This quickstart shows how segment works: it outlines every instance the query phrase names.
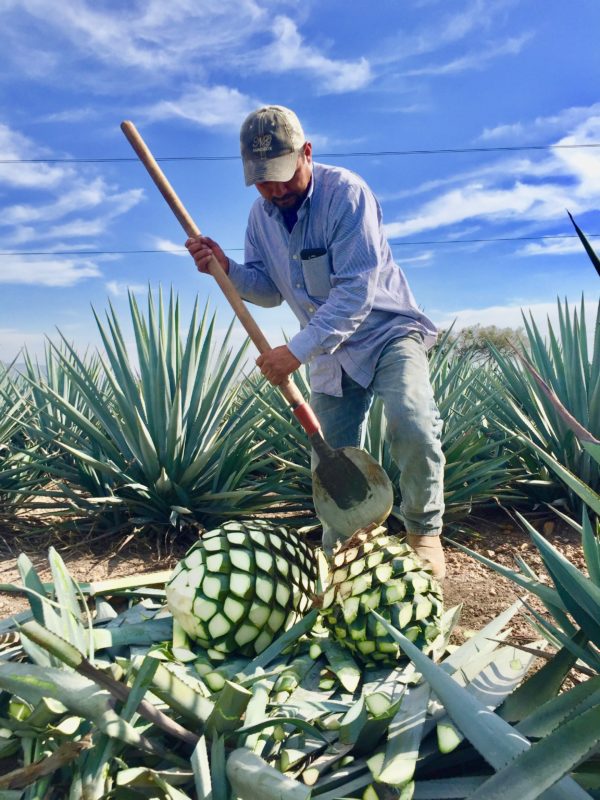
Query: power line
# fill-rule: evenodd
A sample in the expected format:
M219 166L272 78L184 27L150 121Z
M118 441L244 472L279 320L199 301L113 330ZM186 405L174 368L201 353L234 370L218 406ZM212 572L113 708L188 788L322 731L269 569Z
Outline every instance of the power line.
M331 153L315 153L317 158L375 157L436 155L470 153L508 152L529 151L539 151L557 149L600 148L600 143L577 143L575 144L559 144L481 147L423 149L370 151L355 151ZM0 159L0 164L72 163L128 163L138 162L138 157L109 157L103 158L95 157L93 158L46 158L24 159ZM170 162L185 161L236 161L242 158L238 155L219 155L217 156L170 156L156 157L156 161Z
M185 248L174 248L170 249L142 249L120 250L73 250L51 251L0 251L0 257L19 256L76 256L119 255L142 254L175 254L187 252ZM506 242L519 241L536 241L548 239L578 239L577 234L555 234L549 235L514 237L478 238L468 239L434 240L390 241L391 246L451 245L456 244ZM223 249L227 252L241 252L245 248L239 247L233 248L227 247ZM599 238L600 234L586 234L587 238Z
M521 237L507 237L485 238L441 240L399 241L390 241L389 244L393 246L416 245L432 245L457 244L476 243L499 242L522 241L530 241L550 239L579 239L578 235L574 234L557 234L555 235L525 236ZM586 238L598 238L600 234L586 234Z

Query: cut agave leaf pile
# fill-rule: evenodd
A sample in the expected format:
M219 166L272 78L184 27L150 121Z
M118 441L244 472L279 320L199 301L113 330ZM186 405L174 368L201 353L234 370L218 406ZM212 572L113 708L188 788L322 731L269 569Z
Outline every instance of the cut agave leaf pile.
M531 669L540 642L525 652L502 642L507 624L522 605L517 603L459 647L447 645L460 609L449 609L438 622L442 633L434 651L440 662L434 663L375 611L371 614L410 657L385 666L361 666L318 621L315 607L256 656L207 651L175 625L164 604L166 573L92 584L74 584L56 552L50 553L54 584L43 584L31 563L19 560L32 612L1 623L0 698L0 753L5 774L0 776L0 796L9 800L105 800L187 800L303 800L445 798L550 797L586 800L599 797L600 769L596 756L599 709L597 679L560 692L574 659L558 654L538 673ZM205 574L221 576L233 549L263 550L266 525L252 522L208 538L225 540L227 546L207 552L221 556ZM372 570L409 556L380 534L387 557L375 564L376 549L356 548L369 564L350 559L348 571ZM269 529L289 556L291 540L271 525ZM496 775L506 779L498 796ZM560 747L563 728L567 746Z

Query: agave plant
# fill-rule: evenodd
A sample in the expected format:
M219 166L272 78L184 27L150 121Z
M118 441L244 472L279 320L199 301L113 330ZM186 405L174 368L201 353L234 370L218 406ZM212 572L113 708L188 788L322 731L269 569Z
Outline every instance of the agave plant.
M28 410L28 391L21 381L11 375L10 369L0 365L0 501L4 509L9 508L12 515L17 506L27 499L29 493L39 485L40 473L33 467L31 458L27 451L29 444L26 434L26 425L30 414Z
M537 596L543 603L548 613L545 617L530 608L530 613L538 630L554 644L558 644L596 673L600 673L600 552L600 494L533 441L521 435L521 442L535 452L538 456L581 500L583 505L581 525L560 512L560 516L581 534L583 550L588 576L584 575L536 531L524 517L519 516L538 550L554 588L539 580L523 560L519 560L519 571L505 568L465 548L471 555ZM528 362L524 360L524 365L546 400L551 404L564 426L570 430L598 470L600 466L600 442L576 420L560 402L555 394Z
M522 359L517 356L509 358L494 350L496 363L502 380L496 387L496 396L500 399L493 413L516 437L517 448L513 448L512 466L525 468L528 476L521 485L531 497L540 501L556 501L565 497L565 485L551 469L535 449L521 447L519 434L525 435L541 449L594 489L600 489L600 477L597 465L567 425L553 404L543 392ZM600 303L597 312L592 350L588 350L588 333L585 318L585 305L582 297L580 312L558 301L559 323L558 332L549 324L548 342L544 340L532 316L524 321L529 343L528 358L541 378L551 389L566 409L595 437L600 437ZM575 493L569 488L566 495L573 510L579 507Z
M107 527L173 525L239 516L280 501L276 490L282 482L282 469L270 463L267 441L261 436L262 412L254 397L239 398L241 373L247 342L234 353L230 348L231 325L222 342L216 342L215 317L210 318L207 307L201 315L195 305L185 340L181 339L179 301L172 294L167 307L160 293L157 304L149 291L146 317L132 295L129 300L135 348L130 356L116 311L111 306L105 324L95 315L106 353L85 361L64 339L52 348L48 378L36 382L34 396L38 410L38 435L43 442L52 439L62 450L61 458L47 449L44 463L57 485L44 494L71 508L80 526L86 523Z
M457 798L488 800L505 797L587 800L599 796L600 765L596 756L600 721L600 551L598 524L586 516L581 529L590 578L586 578L531 529L555 588L540 582L524 564L516 582L539 595L554 622L530 612L536 627L558 652L546 655L543 638L526 649L503 643L511 632L505 628L524 604L518 601L458 648L447 648L460 609L449 609L443 617L431 659L373 608L372 615L408 658L382 670L364 668L320 626L315 608L257 656L214 661L171 622L163 607L166 572L93 584L74 584L56 552L49 553L54 582L44 585L26 557L18 559L24 587L31 598L31 613L12 620L0 624L0 633L6 633L0 675L3 698L3 756L15 758L15 768L0 786L49 798L147 797L254 800L287 797L302 799ZM546 461L567 479L597 517L600 513L600 497L546 454ZM561 409L561 413L592 457L600 463L600 443ZM590 679L565 689L563 685L573 666L589 671ZM128 598L130 606L119 613L105 598ZM545 665L537 671L531 669L534 658L544 656ZM16 586L0 586L3 591L20 591Z
M596 270L600 278L600 259L592 247L589 241L574 219L570 212L567 212L571 221L580 240L589 258Z
M373 614L409 658L384 669L363 669L318 626L316 608L258 655L213 663L175 627L163 607L166 572L89 584L75 584L56 552L49 552L53 582L44 585L26 557L18 559L24 587L2 586L3 591L27 591L32 610L0 624L4 639L0 676L3 730L2 755L15 769L0 777L0 789L14 792L9 797L75 798L129 800L148 798L247 800L363 798L448 798L543 797L589 800L600 781L600 766L590 755L597 746L600 699L598 678L559 694L559 689L574 659L561 651L538 672L531 673L532 661L543 649L525 653L504 642L507 626L522 605L517 602L456 649L446 645L459 609L445 613L434 659L429 658L374 610Z

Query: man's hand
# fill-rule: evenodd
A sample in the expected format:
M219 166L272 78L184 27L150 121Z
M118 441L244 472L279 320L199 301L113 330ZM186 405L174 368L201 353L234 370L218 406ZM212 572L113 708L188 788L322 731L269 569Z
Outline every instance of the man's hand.
M287 346L279 346L264 353L257 358L256 363L264 376L268 379L271 384L277 386L285 382L289 375L301 366L301 362L291 353Z
M229 266L228 260L220 246L213 240L208 237L202 236L188 238L185 245L192 256L199 272L204 273L209 273L208 265L213 255L227 275Z

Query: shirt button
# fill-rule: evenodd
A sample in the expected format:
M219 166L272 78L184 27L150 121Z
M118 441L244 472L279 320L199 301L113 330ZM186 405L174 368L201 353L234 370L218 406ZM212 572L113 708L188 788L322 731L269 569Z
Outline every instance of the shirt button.
M295 254L291 257L295 260L299 259L297 258L299 257Z
M297 283L295 284L296 288L301 288L301 283Z
M312 306L309 306L308 309L309 313L313 313L315 310L316 309Z

